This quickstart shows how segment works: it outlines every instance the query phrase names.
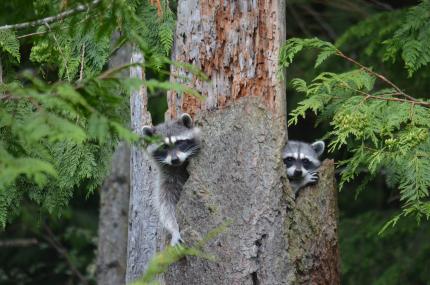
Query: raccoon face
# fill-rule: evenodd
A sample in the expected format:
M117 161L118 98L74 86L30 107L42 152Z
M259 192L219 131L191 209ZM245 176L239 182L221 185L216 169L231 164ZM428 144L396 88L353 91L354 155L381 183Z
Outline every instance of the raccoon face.
M319 167L321 163L318 157L324 152L325 145L323 141L317 141L311 144L295 141L289 141L286 146L283 152L283 160L287 168L287 175L289 179L295 181L300 180L307 176L309 172L313 172Z
M172 166L181 166L188 158L197 153L200 147L200 142L199 138L200 130L193 126L191 117L187 114L182 114L178 120L164 123L154 127L146 126L143 129L144 136L150 137L155 136L159 138L158 142L150 144L147 148L147 150L157 163Z

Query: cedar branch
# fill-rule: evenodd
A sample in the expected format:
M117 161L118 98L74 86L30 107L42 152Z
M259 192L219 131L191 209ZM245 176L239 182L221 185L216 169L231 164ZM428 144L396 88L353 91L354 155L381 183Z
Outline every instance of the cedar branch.
M13 29L15 30L22 29L44 25L58 21L71 16L80 12L82 12L90 9L90 8L95 6L102 2L100 1L102 0L94 0L89 4L82 4L78 5L74 8L65 11L57 15L48 17L45 18L23 23L15 24L0 26L0 31L3 30L8 30Z
M366 71L368 73L378 78L386 83L392 87L400 94L406 98L410 101L412 101L416 103L420 103L422 101L419 101L415 98L407 94L391 81L384 76L378 73L363 65L357 61L346 55L339 50L337 48L336 53L337 55L358 66L362 69Z

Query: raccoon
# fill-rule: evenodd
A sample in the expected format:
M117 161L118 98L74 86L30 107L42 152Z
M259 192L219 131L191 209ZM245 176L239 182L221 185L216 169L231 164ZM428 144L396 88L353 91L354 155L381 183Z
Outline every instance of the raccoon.
M189 114L183 113L179 119L163 123L154 127L146 126L142 129L145 137L154 138L154 142L148 145L147 150L158 169L158 177L153 196L154 207L158 210L161 223L171 235L171 240L170 244L173 246L183 242L179 231L179 227L176 219L175 208L184 184L188 177L188 173L186 169L189 158L198 153L200 146L200 129L193 126L192 119Z
M302 188L310 184L314 184L318 182L319 176L317 171L321 163L319 158L325 149L325 143L322 141L317 141L311 144L303 142L289 140L282 153L283 160L287 168L287 175L295 194Z

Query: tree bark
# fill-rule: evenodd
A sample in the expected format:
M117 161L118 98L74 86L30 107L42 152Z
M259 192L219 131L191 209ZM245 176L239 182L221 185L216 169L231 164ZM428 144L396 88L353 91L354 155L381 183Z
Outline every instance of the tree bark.
M185 185L177 206L177 214L182 236L188 246L203 238L208 232L227 221L232 221L227 230L205 245L204 250L216 257L215 262L189 256L171 267L164 275L164 283L172 284L339 284L336 191L333 181L333 163L329 161L324 163L321 169L321 179L318 185L302 189L295 200L286 178L286 171L281 158L281 152L286 140L286 111L285 85L278 80L277 69L279 49L285 36L285 1L280 0L238 1L208 1L184 0L179 2L174 59L195 64L209 76L210 82L202 81L185 69L173 67L171 77L200 91L208 99L203 102L190 95L172 92L168 95L169 109L166 117L176 117L181 112L188 112L196 118L196 124L202 128L202 149L200 154L192 160L188 168L190 176Z
M126 283L130 283L143 275L147 267L149 261L156 251L156 245L158 218L157 214L152 205L152 193L155 183L156 171L152 166L149 158L144 150L139 146L133 146L131 153L131 189L129 215L128 248ZM131 112L131 119L132 129L137 133L142 135L142 126L151 124L151 117L147 109L147 92L144 86L141 89L132 93L130 98ZM144 79L144 70L140 67L133 67L130 72L132 77ZM137 51L133 51L131 62L143 62L143 55Z
M110 175L105 180L100 193L100 208L98 236L97 269L97 284L114 285L125 284L125 277L127 257L127 249L128 213L130 190L130 147L125 143L120 143L117 148L112 158L111 169ZM109 62L110 68L126 64L129 60L131 52L131 48L127 45L119 49ZM120 36L118 32L113 38L113 42ZM129 76L123 73L122 76Z
M195 64L209 77L211 81L202 81L184 69L173 67L172 72L173 79L189 85L201 92L207 99L203 102L188 94L169 93L168 98L169 108L168 113L170 117L174 118L182 111L194 115L200 110L211 110L223 108L241 97L254 96L261 97L268 108L279 116L279 120L285 120L286 109L285 88L283 81L278 80L278 56L280 47L285 38L285 1L281 0L272 1L268 0L253 1L249 0L240 1L202 0L183 0L178 2L178 17L174 52L175 60Z

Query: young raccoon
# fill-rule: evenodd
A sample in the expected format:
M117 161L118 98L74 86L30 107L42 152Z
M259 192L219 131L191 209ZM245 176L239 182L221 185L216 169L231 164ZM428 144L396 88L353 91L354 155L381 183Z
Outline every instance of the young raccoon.
M318 181L319 177L317 170L321 164L319 157L323 152L326 144L322 141L317 141L311 144L297 141L292 141L290 140L285 147L282 156L287 169L287 175L290 181L290 183L296 195L299 190L307 185L314 184Z
M158 169L159 174L153 197L154 206L158 210L160 219L164 227L168 230L171 235L171 240L170 244L173 246L182 242L175 214L175 208L183 186L188 177L186 168L189 158L198 152L200 145L200 130L194 126L190 115L184 113L176 120L160 124L154 127L146 126L142 129L145 137L159 137L160 141L150 144L147 148L148 153L151 155Z

